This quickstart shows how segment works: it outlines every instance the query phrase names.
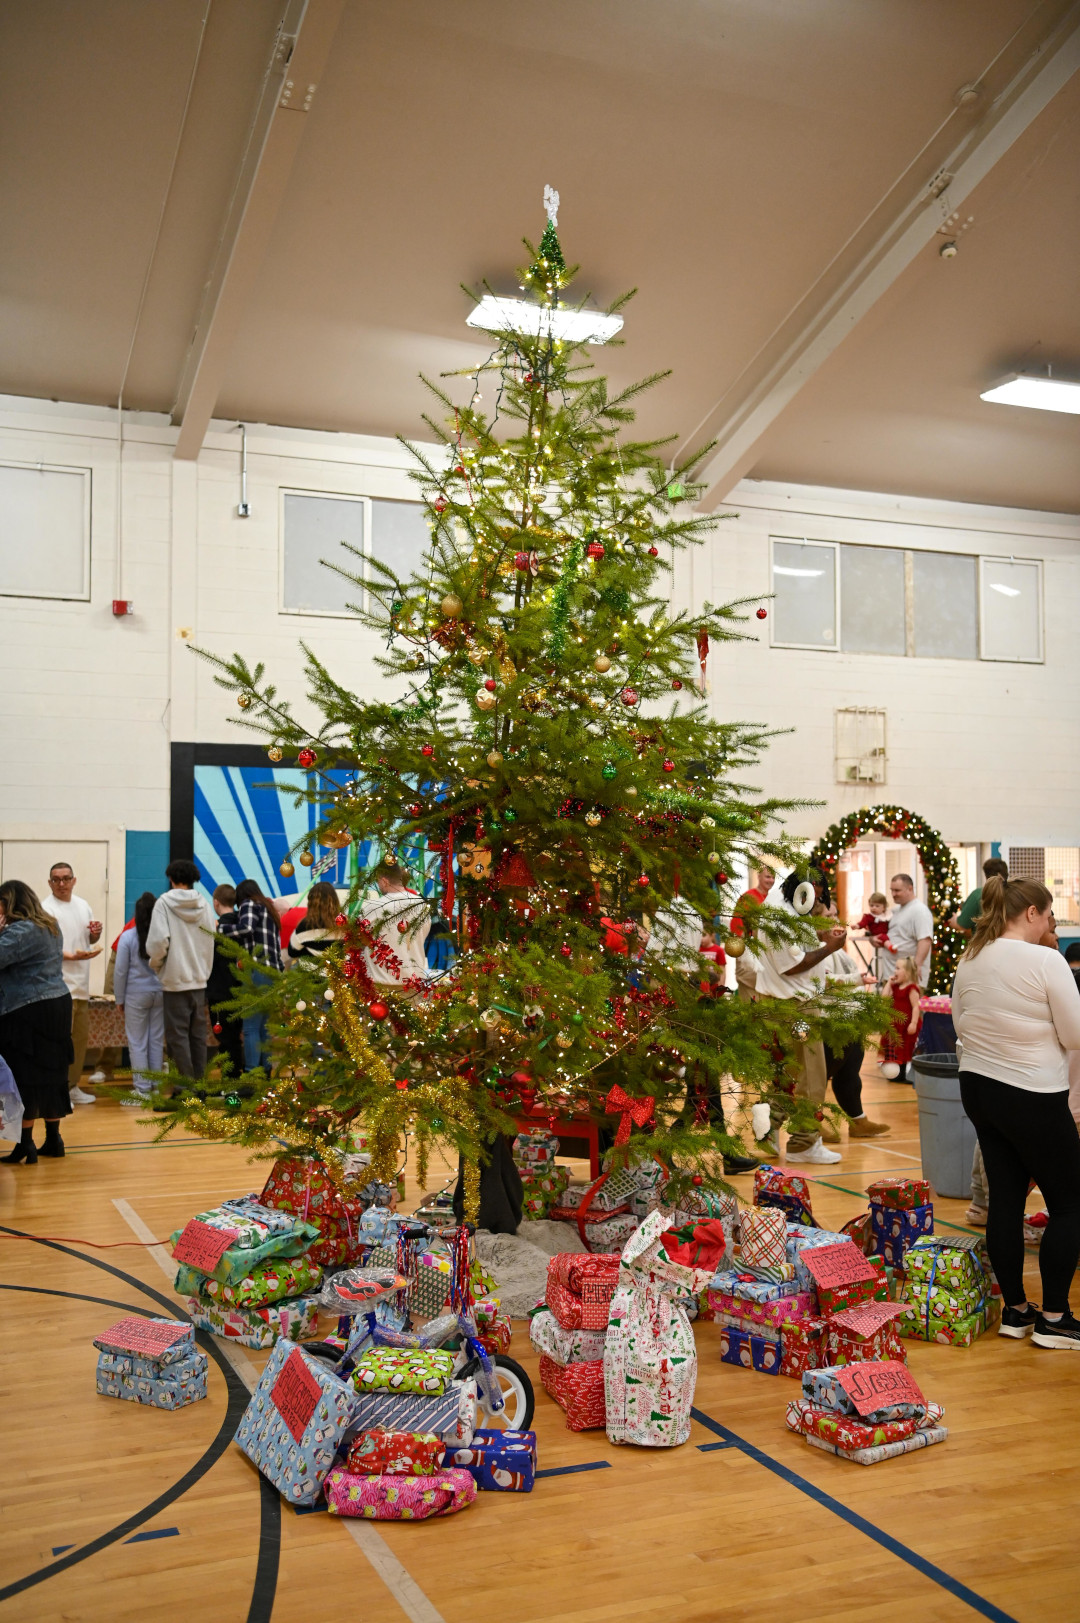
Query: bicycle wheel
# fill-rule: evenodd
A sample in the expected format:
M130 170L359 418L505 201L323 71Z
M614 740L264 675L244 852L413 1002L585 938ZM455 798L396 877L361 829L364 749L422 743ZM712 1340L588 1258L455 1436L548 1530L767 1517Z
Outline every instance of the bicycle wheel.
M481 1387L478 1396L478 1422L482 1427L515 1430L526 1430L530 1428L534 1414L535 1398L531 1379L522 1366L504 1355L496 1354L492 1359L505 1408L493 1414L487 1407ZM459 1378L475 1376L480 1367L478 1361L472 1360L459 1371Z

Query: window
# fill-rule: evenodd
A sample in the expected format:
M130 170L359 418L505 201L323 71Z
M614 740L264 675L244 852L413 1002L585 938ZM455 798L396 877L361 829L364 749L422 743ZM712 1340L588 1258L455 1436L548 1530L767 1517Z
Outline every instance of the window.
M772 538L772 646L927 658L1037 662L1042 660L1042 566L1039 561L946 552L776 538Z
M1022 662L1038 662L1042 660L1041 609L1041 564L1036 561L984 557L980 559L981 629L982 657L986 659Z
M90 509L91 473L89 469L36 464L0 464L0 594L57 599L89 600L90 594Z
M835 710L835 748L836 782L841 783L865 783L884 784L886 780L886 710L863 707L848 707Z
M325 564L333 564L366 581L373 578L366 561L371 556L389 565L402 580L419 571L431 542L423 503L284 490L282 494L282 542L281 605L283 612L330 616L348 615L351 606L366 606L367 593Z
M833 649L837 648L836 544L773 540L773 587L775 595L773 629L773 642L790 647Z
M841 595L841 647L846 652L904 655L906 651L905 615L905 555L903 550L844 544L840 549Z

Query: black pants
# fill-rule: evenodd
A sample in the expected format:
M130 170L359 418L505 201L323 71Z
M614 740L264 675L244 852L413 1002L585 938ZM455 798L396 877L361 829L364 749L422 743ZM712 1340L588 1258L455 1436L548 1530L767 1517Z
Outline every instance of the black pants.
M1006 1305L1017 1305L1025 1300L1023 1216L1030 1180L1034 1180L1045 1200L1049 1218L1039 1252L1044 1309L1053 1313L1068 1311L1070 1288L1080 1254L1080 1135L1068 1107L1069 1092L1036 1093L967 1071L959 1076L963 1107L976 1129L985 1164L989 1193L989 1209L986 1231L988 1252Z
M850 1118L863 1115L861 1072L864 1050L861 1044L856 1042L847 1045L839 1054L826 1045L825 1052L827 1073L838 1105Z

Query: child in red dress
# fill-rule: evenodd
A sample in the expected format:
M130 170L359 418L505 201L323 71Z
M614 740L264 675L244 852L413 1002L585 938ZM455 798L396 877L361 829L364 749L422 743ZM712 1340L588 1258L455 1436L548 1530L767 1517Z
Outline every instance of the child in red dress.
M882 1072L890 1081L907 1082L906 1066L913 1057L918 1032L921 1025L920 990L918 982L918 968L913 958L907 957L898 960L895 973L887 985L894 1010L893 1029L883 1035L881 1046Z
M869 911L860 918L857 927L867 932L877 945L886 945L889 926L886 916L887 900L883 893L873 892L868 899Z

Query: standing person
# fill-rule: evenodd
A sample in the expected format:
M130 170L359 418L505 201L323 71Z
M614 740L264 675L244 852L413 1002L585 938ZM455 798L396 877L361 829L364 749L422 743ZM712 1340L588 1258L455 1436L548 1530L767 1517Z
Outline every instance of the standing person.
M862 1044L855 1041L836 1051L825 1045L826 1072L837 1102L848 1118L849 1137L853 1139L878 1137L890 1131L889 1125L871 1120L863 1110L861 1069L865 1052ZM846 950L839 949L819 967L826 981L873 987L875 983L873 975L864 972ZM840 1135L832 1129L826 1117L822 1124L822 1138L825 1143L840 1142Z
M202 876L195 863L187 859L176 859L164 870L171 887L154 905L146 942L151 966L162 986L165 1035L170 1058L182 1076L197 1079L204 1075L207 1055L206 986L213 964L214 914L207 900L193 889Z
M896 910L889 919L888 936L889 945L898 957L912 957L916 963L918 984L923 990L928 985L934 927L933 916L926 904L916 898L913 881L910 875L897 873L889 884Z
M251 879L242 879L235 889L235 922L228 931L254 961L279 972L282 968L279 921L273 902L262 892L257 882ZM242 1021L245 1070L253 1070L260 1066L270 1075L270 1043L268 1019L264 1012L245 1015ZM255 971L255 985L268 984L269 978Z
M114 993L117 1006L123 1013L131 1068L133 1093L145 1100L153 1089L144 1072L162 1070L164 1062L164 1011L162 985L150 965L147 940L156 899L152 892L146 891L136 901L133 927L122 932L117 944L114 977ZM139 1099L127 1099L124 1103L138 1105Z
M771 947L758 946L757 996L804 1001L815 997L818 982L812 972L844 946L847 930L835 926L823 935L820 946L807 952L801 945L781 943ZM824 1102L827 1086L826 1060L822 1041L793 1038L793 1047L783 1058L795 1098L808 1099L818 1106ZM831 1165L840 1161L840 1154L825 1147L820 1131L801 1130L790 1135L784 1159ZM771 1104L772 1128L769 1137L758 1145L773 1155L778 1154L778 1132L787 1114L777 1103ZM811 869L810 876L819 903L828 908L830 899L824 875ZM789 875L781 890L790 907L800 879L797 871Z
M920 989L918 983L918 967L911 956L898 959L895 972L887 985L894 1012L891 1030L884 1034L881 1045L882 1073L888 1080L910 1084L906 1068L914 1056L918 1032L922 1022Z
M103 925L94 919L90 905L82 898L74 895L76 877L70 864L61 860L53 864L49 873L50 896L43 899L41 906L59 925L63 942L63 976L72 998L72 1034L73 1055L69 1076L71 1103L96 1104L96 1097L79 1087L89 1036L89 993L90 961L103 950L95 945L101 936Z
M735 972L739 998L743 1001L753 1001L756 990L758 964L751 946L753 939L753 913L765 903L775 883L775 872L769 865L759 864L754 885L739 896L733 909L730 926L730 935L743 938L746 944L744 952L735 956Z
M371 980L377 984L401 986L412 980L428 980L430 973L424 947L430 920L429 907L416 892L406 888L397 864L384 860L375 882L380 895L364 902L363 916L378 939L375 950L364 949L364 965ZM390 956L399 961L397 965L390 961Z
M10 1068L23 1103L23 1122L20 1142L2 1160L7 1163L37 1163L39 1152L33 1141L33 1124L39 1116L46 1120L46 1135L40 1154L60 1158L66 1153L59 1131L60 1118L71 1113L69 1077L72 1049L72 997L63 975L64 961L60 927L29 886L16 879L0 884L0 1053Z
M974 930L976 921L982 908L983 886L974 888L965 900L954 921L954 927L970 937ZM1003 859L991 857L985 861L982 868L984 879L996 876L1008 881L1008 865Z
M237 918L235 907L235 888L228 883L215 887L212 898L213 908L218 920L212 968L207 985L207 1002L219 1045L219 1053L230 1061L231 1075L237 1078L245 1069L242 1021L239 1016L220 1007L235 995L234 959L222 950L218 942L221 938L234 939Z
M1080 1135L1069 1109L1067 1051L1080 1048L1080 998L1063 955L1038 944L1047 931L1054 898L1044 885L1031 881L1006 881L994 874L983 887L983 905L972 939L961 959L953 984L952 1013L958 1036L959 1078L963 1107L976 1128L988 1182L987 1248L1005 1303L999 1334L1020 1339L1030 1333L1038 1346L1080 1350L1080 1323L1069 1311L1069 1292L1080 1254ZM1041 1310L1027 1300L1023 1281L1025 1204L1031 1180L1040 1187L1049 1215L1038 1256L1044 1296Z
M321 881L311 886L306 896L307 914L295 925L287 944L286 954L290 965L303 960L321 962L327 949L344 938L344 929L336 923L341 913L341 905L334 885Z

